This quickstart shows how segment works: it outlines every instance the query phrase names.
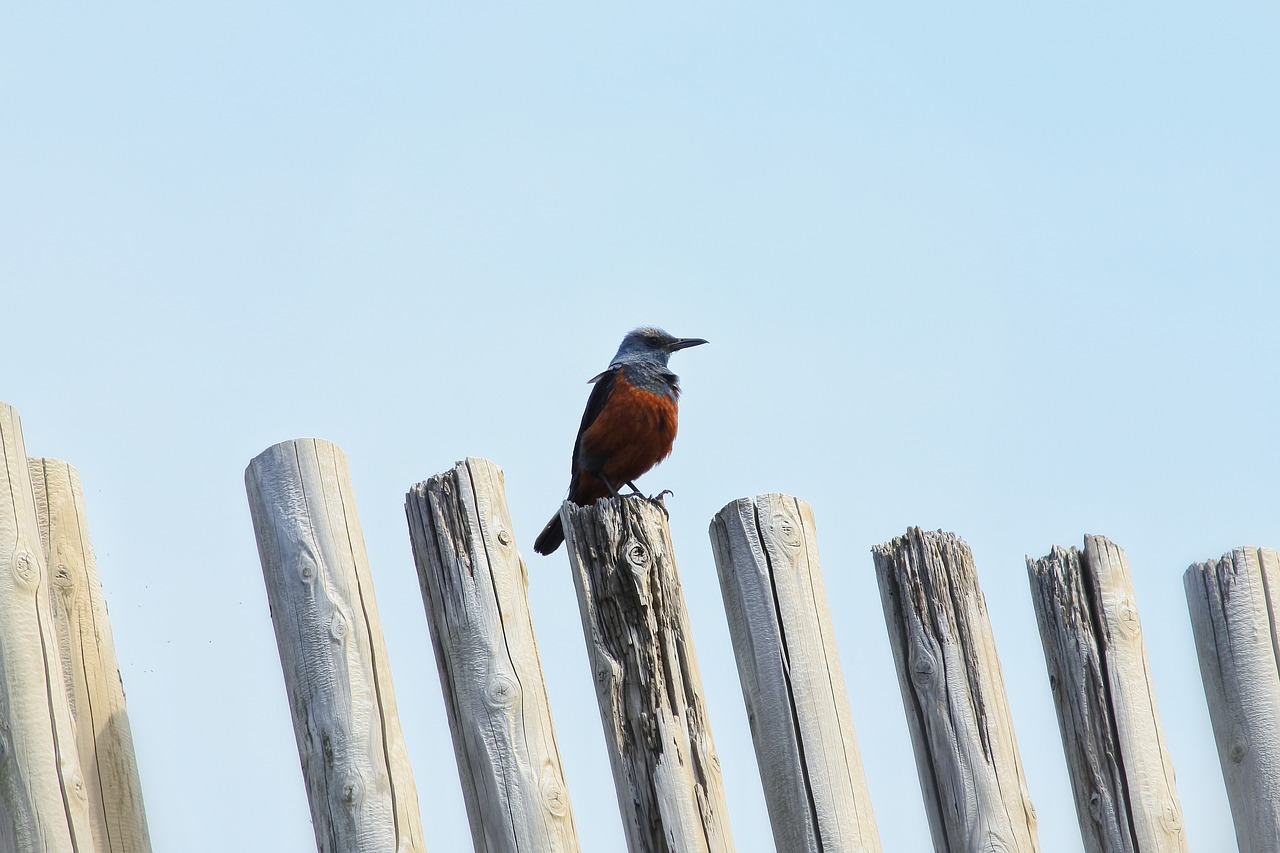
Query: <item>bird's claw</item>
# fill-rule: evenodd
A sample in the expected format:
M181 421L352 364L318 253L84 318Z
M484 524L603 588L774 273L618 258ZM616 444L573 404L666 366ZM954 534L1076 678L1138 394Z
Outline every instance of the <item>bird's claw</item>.
M665 489L655 495L644 497L644 500L657 507L662 511L665 517L669 520L669 512L665 506L664 497L675 494L669 489Z

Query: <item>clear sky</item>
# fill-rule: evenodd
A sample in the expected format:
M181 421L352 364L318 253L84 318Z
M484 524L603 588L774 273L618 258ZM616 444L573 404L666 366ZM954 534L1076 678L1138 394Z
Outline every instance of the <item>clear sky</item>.
M1280 546L1276 491L1280 283L1280 65L1275 8L1264 4L1077 4L1069 8L727 4L451 6L222 3L12 6L0 26L0 398L21 412L29 453L65 458L80 469L129 703L152 834L157 851L307 851L314 843L243 485L245 464L271 443L311 435L337 441L351 465L430 850L463 851L471 845L401 504L408 487L472 454L503 466L580 838L591 853L622 851L622 839L566 556L536 557L531 541L565 494L570 448L589 386L629 327L650 323L712 342L672 359L685 389L676 453L640 485L675 490L668 506L739 851L773 849L706 530L712 515L734 498L781 490L812 502L854 719L886 851L927 850L928 833L869 550L913 525L957 531L972 545L989 606L1044 852L1081 850L1023 560L1100 532L1127 550L1192 849L1230 850L1233 834L1186 615L1181 576L1187 565L1244 544Z

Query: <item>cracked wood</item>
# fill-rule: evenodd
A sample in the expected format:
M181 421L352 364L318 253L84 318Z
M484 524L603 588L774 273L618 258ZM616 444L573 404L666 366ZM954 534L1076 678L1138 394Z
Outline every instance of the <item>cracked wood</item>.
M728 503L712 520L710 533L739 674L777 849L797 853L879 853L881 846L854 729L817 550L815 522L808 503L786 495L770 494Z
M1276 627L1280 612L1280 554L1268 548L1241 547L1218 559L1191 565L1184 574L1185 589L1205 692L1240 851L1280 851L1280 678L1280 639Z
M654 503L639 497L605 498L583 508L568 502L561 506L566 538L624 828L630 853L730 853L734 848L727 817L721 773L710 730L690 630L665 515Z
M412 488L407 496L405 508L474 843L476 853L577 853L579 847L528 604L526 566L516 547L500 469L485 459L470 458Z
M906 535L872 549L881 595L935 850L941 853L1033 853L1038 850L1035 813L1027 790L986 607L969 546L954 534L910 528Z
M80 766L85 787L92 833L97 853L150 853L151 848L130 724L109 619L85 517L84 499L79 475L70 464L56 459L37 458L29 460L43 550L49 565L49 587L70 707L74 719Z
M420 853L425 849L416 790L397 714L394 692L346 457L336 445L315 438L277 443L254 459L246 470L246 485L318 847L321 853Z
M1149 853L1187 850L1173 770L1160 723L1126 555L1106 537L1087 535L1083 550L1055 548L1040 560L1027 559L1028 574L1084 845L1087 853Z

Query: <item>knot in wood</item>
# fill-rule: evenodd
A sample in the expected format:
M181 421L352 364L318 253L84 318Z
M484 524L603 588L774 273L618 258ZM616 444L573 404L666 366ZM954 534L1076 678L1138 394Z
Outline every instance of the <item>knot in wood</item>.
M341 798L344 805L347 809L354 811L359 808L364 796L364 784L359 774L353 772L343 781L341 789Z
M1180 835L1182 832L1182 821L1179 807L1177 803L1171 800L1165 800L1161 805L1161 823L1168 832L1173 835Z
M34 553L19 543L18 547L14 554L12 562L12 570L18 587L31 592L39 585L40 575L40 570Z
M778 512L773 517L771 525L778 539L789 548L796 549L800 548L802 543L798 528L793 518L783 512Z
M518 683L508 675L499 673L492 676L485 692L485 702L492 708L496 710L503 710L511 707L519 701L520 689Z
M640 541L633 539L627 543L624 552L626 560L635 570L647 570L651 559L651 555L649 549Z
M313 583L317 573L318 569L316 562L312 559L310 555L304 553L299 558L296 568L297 575L304 583L309 585Z
M88 800L88 794L86 785L82 776L79 772L74 772L71 777L71 787L74 797L82 802Z
M66 555L70 549L64 541L60 541L52 550L52 558L50 559L51 583L55 586L65 590L74 587L76 579L74 568L68 562Z
M540 786L543 805L548 812L558 818L564 818L568 812L568 798L565 789L552 765L548 763L544 765Z
M1102 796L1100 791L1095 789L1090 792L1088 807L1090 815L1096 823L1101 823L1102 819Z
M1140 624L1137 611L1133 601L1127 597L1118 602L1116 617L1120 632L1127 637L1132 638L1137 636L1140 632Z
M924 690L931 690L937 681L938 673L937 661L931 651L918 645L914 645L910 656L911 678L918 688Z
M1231 732L1229 740L1228 753L1230 760L1234 763L1238 764L1244 761L1250 751L1250 745L1248 737L1243 727L1234 726Z
M509 547L512 541L512 538L509 532L505 529L499 528L496 535L496 538L500 545L505 547Z
M348 633L348 623L341 613L334 613L330 621L329 628L330 635L334 641L341 643L345 641Z
M59 562L51 568L50 582L62 591L67 592L73 590L75 583L75 578L72 570L67 564Z

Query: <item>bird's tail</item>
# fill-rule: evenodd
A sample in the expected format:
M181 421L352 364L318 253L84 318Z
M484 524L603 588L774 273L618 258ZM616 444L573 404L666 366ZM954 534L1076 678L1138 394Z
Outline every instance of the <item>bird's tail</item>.
M561 545L565 537L562 520L558 512L547 524L537 538L534 544L534 551L543 555L548 555L554 552Z

